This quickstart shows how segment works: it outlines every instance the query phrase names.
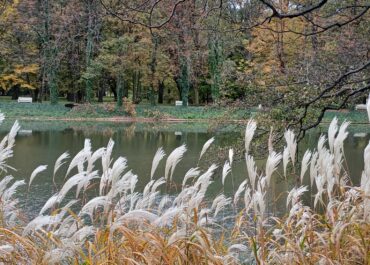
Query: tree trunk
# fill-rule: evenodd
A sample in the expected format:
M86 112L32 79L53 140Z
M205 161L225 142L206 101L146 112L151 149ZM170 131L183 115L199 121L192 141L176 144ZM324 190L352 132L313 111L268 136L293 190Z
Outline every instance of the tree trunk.
M87 37L85 54L86 66L86 71L87 71L91 64L91 60L93 48L93 35L94 37L93 28L93 1L95 0L88 0L86 1L87 7L88 18L87 27ZM85 81L86 102L87 102L91 103L93 99L93 84L91 79L87 78Z
M99 87L97 94L98 100L98 102L102 103L103 101L103 100L105 93L105 88L103 84L102 83Z
M199 91L198 84L194 84L194 103L195 105L199 105Z
M137 90L136 83L137 76L137 72L136 69L133 73L132 78L132 102L135 102Z
M124 87L124 80L121 74L118 74L117 79L117 83L116 87L117 93L117 101L116 106L118 107L122 107L123 103Z
M179 99L181 99L182 92L182 88L180 78L180 76L174 76L174 80L176 84L177 90L178 88L179 95Z
M56 82L56 76L55 69L51 68L49 73L48 74L48 84L50 92L50 102L53 106L54 105L58 103L58 88Z
M75 102L75 93L73 92L67 92L66 99L66 100L71 102Z
M155 91L154 87L156 67L157 62L157 58L158 40L159 37L155 33L153 34L152 32L152 42L153 46L151 58L150 67L151 72L150 77L150 99L151 105L155 105L156 104L155 99Z
M15 85L12 90L13 90L12 93L13 91L12 98L10 99L14 100L17 100L19 96L20 89L19 85Z
M36 88L33 93L33 102L37 102L39 94L39 90L40 89Z
M187 107L188 105L188 98L190 85L189 80L189 65L188 58L187 58L184 56L180 64L181 64L180 76L181 94L181 98L183 107Z
M165 89L164 81L162 80L163 81L158 81L158 102L159 104L163 104L164 89Z

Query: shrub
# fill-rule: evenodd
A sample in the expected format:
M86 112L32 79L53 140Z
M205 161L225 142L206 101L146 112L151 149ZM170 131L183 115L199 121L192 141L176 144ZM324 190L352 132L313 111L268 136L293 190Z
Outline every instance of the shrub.
M115 103L104 103L103 102L102 107L105 112L112 113L114 113L116 111L116 107L117 108Z
M71 109L70 113L73 115L73 114L78 115L87 116L96 114L96 108L93 104L87 103L83 104L80 104Z
M137 113L136 112L136 106L132 101L125 97L124 96L123 101L125 111L129 116L134 117L135 117Z

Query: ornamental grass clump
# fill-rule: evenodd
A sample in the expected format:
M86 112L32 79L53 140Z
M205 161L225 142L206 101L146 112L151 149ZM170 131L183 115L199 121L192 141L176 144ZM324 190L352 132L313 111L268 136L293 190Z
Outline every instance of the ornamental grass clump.
M250 146L257 124L252 120L248 123L245 139L245 159L247 174L233 195L229 197L221 191L214 199L205 194L214 182L227 182L233 163L233 150L229 150L229 156L222 169L222 176L217 176L215 164L204 170L197 166L189 169L180 183L172 186L176 169L187 149L185 145L176 148L166 159L164 173L156 170L166 155L161 147L155 154L146 186L140 191L136 186L139 177L127 167L127 161L124 157L112 158L114 141L110 140L107 146L94 151L89 140L85 140L84 148L67 162L70 156L67 152L62 154L55 163L50 179L56 191L45 203L33 220L27 220L17 197L17 190L23 189L32 193L32 182L47 166L38 166L28 180L15 180L8 172L13 169L6 162L13 154L12 150L19 125L16 121L10 132L0 143L0 262L7 264L370 264L370 142L364 152L364 167L360 185L354 187L343 165L344 156L343 143L347 136L348 123L339 124L335 118L329 128L328 139L321 136L316 150L305 151L301 164L297 160L297 145L293 131L286 131L285 136L287 144L281 153L270 145L268 158L264 168L257 168L254 158L250 153ZM286 215L275 216L269 212L267 197L271 183L281 163L287 179L291 177L301 182L286 193ZM312 205L305 205L301 197L310 189L315 191ZM199 160L214 141L212 137L202 149ZM301 171L289 170L288 163L300 164ZM55 178L64 178L64 183L60 187L56 183ZM67 170L63 173L61 165L68 163ZM306 176L311 187L303 185ZM176 192L170 192L171 187L176 187ZM96 169L99 162L102 170Z

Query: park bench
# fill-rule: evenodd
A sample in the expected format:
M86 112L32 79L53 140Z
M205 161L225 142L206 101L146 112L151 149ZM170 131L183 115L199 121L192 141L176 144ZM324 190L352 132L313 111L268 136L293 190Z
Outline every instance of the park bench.
M359 104L355 105L355 110L366 110L367 108L367 104L369 99L367 99L366 102L366 104Z
M175 106L183 106L183 102L181 101L175 101Z
M32 135L32 130L19 130L18 134L20 135L24 135L24 136L28 135Z
M30 97L19 97L18 99L18 103L32 103L32 98Z
M355 109L358 110L366 110L367 108L366 109L366 104L359 104L355 106Z

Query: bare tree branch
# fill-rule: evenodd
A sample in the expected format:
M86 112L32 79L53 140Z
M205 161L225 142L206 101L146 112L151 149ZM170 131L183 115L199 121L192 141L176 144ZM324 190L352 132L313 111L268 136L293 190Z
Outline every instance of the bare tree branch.
M282 19L289 18L293 18L297 17L302 16L322 7L329 1L326 0L322 0L318 3L317 4L303 10L299 12L297 12L290 14L284 14L279 12L275 7L275 6L268 1L266 0L260 0L262 3L272 10L273 13L272 14L270 17L270 19L274 17L276 17Z
M171 21L171 20L175 14L176 10L180 4L186 1L187 0L180 0L173 4L171 12L167 17L165 20L158 24L154 25L152 25L152 15L155 8L162 0L158 0L154 2L154 4L149 8L151 9L147 12L149 15L149 23L147 23L137 20L132 19L134 18L123 17L119 14L116 12L111 10L104 2L104 0L100 0L100 2L104 9L111 15L122 21L127 22L134 24L140 25L147 28L154 29L159 29L161 28ZM141 12L143 12L142 9ZM136 7L135 10L137 9Z

